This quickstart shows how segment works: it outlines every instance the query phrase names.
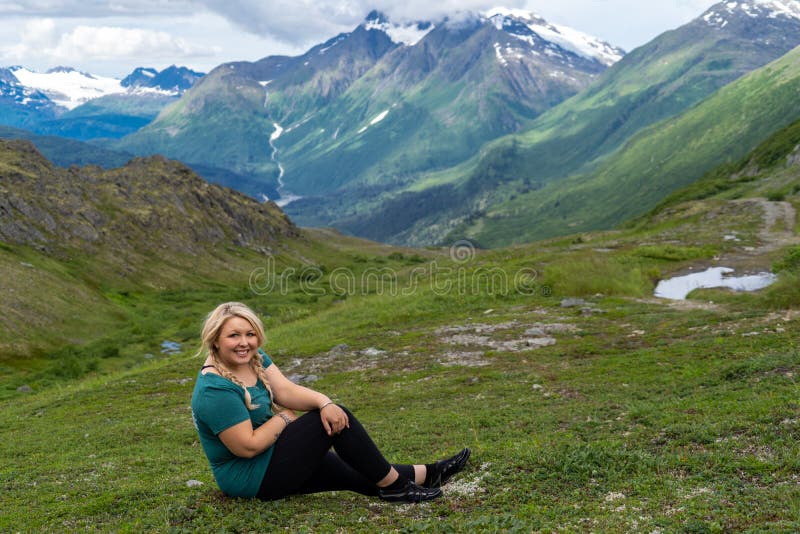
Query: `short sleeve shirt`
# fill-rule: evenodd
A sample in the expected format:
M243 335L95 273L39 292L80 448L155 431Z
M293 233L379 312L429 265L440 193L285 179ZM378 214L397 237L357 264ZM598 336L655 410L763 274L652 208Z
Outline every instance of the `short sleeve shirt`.
M193 419L204 451L208 459L215 479L220 489L228 495L236 497L254 497L257 493L273 452L272 447L252 458L244 458L234 455L218 437L219 433L248 419L256 429L273 416L269 393L260 380L252 387L248 387L252 404L258 406L251 411L246 408L243 388L218 374L200 372L196 382L191 403ZM264 368L272 364L271 358L261 351Z

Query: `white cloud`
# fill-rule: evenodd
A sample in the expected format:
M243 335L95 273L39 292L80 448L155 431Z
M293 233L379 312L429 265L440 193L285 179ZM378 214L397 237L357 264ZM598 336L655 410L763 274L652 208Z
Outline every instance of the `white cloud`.
M53 56L67 59L78 58L110 59L114 58L142 56L155 57L181 57L213 54L214 51L201 46L189 44L184 39L173 36L166 32L147 29L100 26L99 27L82 25L61 36L57 46L50 52Z
M190 43L167 32L150 29L103 26L78 25L61 34L53 19L31 19L26 22L20 32L20 39L17 44L0 51L0 57L15 62L29 62L33 57L39 62L43 61L53 64L83 63L98 60L118 60L148 58L175 60L179 58L198 57L216 54L220 51L215 48Z
M307 0L275 0L266 2L262 0L200 0L207 8L223 16L247 31L260 35L270 35L290 43L300 44L320 42L341 32L351 31L372 10L379 10L395 22L422 21L438 21L445 17L459 12L485 10L497 4L497 0L404 0L355 0L333 1ZM501 2L511 7L522 7L525 0L506 0Z
M0 0L0 15L44 17L93 18L102 18L111 16L128 15L140 16L149 15L189 14L196 10L196 3L189 0L115 0L111 1L97 0L18 0L14 1Z

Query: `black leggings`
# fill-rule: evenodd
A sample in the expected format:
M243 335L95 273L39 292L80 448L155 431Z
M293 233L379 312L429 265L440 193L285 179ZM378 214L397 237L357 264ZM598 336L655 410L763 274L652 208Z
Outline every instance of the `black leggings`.
M373 496L378 494L377 483L388 474L392 466L384 458L361 424L346 408L342 407L348 415L349 427L332 436L327 435L321 421L319 410L314 410L303 415L286 427L274 445L273 454L257 495L258 499L267 500L279 499L294 494L304 494L328 491L347 490ZM414 469L412 465L392 465L403 476L414 481ZM332 446L336 452L330 451Z

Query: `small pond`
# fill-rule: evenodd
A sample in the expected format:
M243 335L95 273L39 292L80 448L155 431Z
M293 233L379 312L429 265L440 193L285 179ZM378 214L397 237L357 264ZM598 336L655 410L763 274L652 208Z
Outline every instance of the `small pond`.
M692 290L702 288L729 288L735 291L755 291L771 285L777 278L775 274L764 272L753 275L748 275L736 277L729 276L735 270L725 267L713 267L705 271L660 281L656 287L654 296L674 300L684 300Z

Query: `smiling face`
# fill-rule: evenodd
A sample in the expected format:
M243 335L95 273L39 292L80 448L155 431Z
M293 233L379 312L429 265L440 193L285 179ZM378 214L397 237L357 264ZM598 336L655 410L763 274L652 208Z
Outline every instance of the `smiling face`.
M223 324L215 344L221 363L232 370L247 365L256 353L260 343L256 331L248 320L234 315Z

